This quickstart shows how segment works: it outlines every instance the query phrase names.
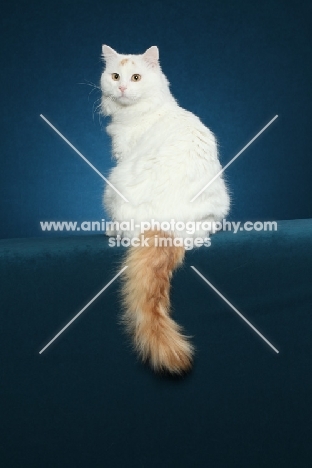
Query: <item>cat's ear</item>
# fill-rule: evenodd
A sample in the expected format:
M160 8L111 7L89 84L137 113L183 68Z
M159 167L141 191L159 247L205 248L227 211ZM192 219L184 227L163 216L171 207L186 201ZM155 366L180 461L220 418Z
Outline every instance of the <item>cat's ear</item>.
M153 67L157 65L158 64L159 56L159 51L157 47L158 46L153 46L148 49L147 49L143 55L143 59L150 65Z
M105 61L107 61L112 58L116 58L118 55L118 54L115 50L110 47L106 45L102 45L102 55Z

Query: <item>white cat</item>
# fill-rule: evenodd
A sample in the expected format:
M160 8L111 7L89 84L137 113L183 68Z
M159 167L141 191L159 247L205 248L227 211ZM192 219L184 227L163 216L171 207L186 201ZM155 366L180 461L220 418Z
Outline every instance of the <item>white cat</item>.
M216 140L212 132L193 114L181 108L170 93L168 81L160 68L158 48L154 45L141 55L127 55L119 54L104 44L102 50L106 66L101 77L102 101L102 113L112 119L106 130L112 138L112 150L118 164L112 169L109 180L128 201L123 198L108 184L105 189L104 204L112 220L119 222L134 220L136 226L153 221L197 222L222 220L228 213L230 201L227 188L221 175L191 203L193 199L221 169ZM208 232L198 225L193 233L174 229L164 233L158 230L144 232L144 238L149 239L148 246L130 247L124 264L128 266L124 274L123 296L125 309L123 317L129 331L133 337L136 349L144 360L149 360L154 370L166 370L172 373L181 373L190 369L192 358L192 347L177 325L169 316L170 304L169 300L170 278L175 267L183 261L185 249L181 246L170 245L159 247L156 241L159 236L172 239L179 237L207 238ZM133 231L125 230L121 233L128 238L137 237L141 232L139 226Z

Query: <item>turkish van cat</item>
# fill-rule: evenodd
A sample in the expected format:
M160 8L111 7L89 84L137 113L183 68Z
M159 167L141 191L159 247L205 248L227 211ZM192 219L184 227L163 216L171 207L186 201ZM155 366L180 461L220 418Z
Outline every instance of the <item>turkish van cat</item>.
M104 205L112 220L120 224L132 220L134 228L130 230L128 224L115 232L108 232L109 236L119 234L130 239L138 238L143 241L129 247L124 263L125 268L122 292L124 306L123 320L138 353L144 361L148 361L154 370L182 374L191 368L193 356L193 347L181 328L170 316L170 279L174 270L183 262L185 251L183 240L187 237L206 239L209 233L204 223L222 220L229 212L230 199L222 175L217 176L221 170L215 136L194 114L180 107L170 92L168 81L160 68L158 47L154 46L141 55L128 55L120 54L104 44L102 50L105 66L101 79L102 100L101 105L102 113L111 118L106 130L112 139L112 152L117 164L111 171L104 195ZM194 223L195 228L190 235L188 230L182 228L190 222ZM203 192L202 189L215 177L214 181ZM160 223L171 227L166 229L159 229ZM160 244L159 238L167 241Z

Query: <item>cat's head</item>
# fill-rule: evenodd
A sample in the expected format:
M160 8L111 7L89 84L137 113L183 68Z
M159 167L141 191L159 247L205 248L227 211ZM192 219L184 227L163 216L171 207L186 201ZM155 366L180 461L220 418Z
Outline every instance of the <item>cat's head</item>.
M103 96L102 105L104 114L110 115L121 109L129 108L137 104L148 105L150 106L161 99L170 95L168 86L168 82L161 70L159 63L159 52L157 46L152 46L144 53L140 55L126 55L120 54L107 45L102 45L102 52L105 63L105 68L101 77L101 87Z

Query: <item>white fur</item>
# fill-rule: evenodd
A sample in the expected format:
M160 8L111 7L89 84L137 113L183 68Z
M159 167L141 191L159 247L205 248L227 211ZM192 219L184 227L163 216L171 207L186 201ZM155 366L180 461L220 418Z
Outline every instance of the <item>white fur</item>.
M106 130L112 138L112 148L117 164L110 173L109 180L130 202L126 202L107 184L104 195L104 204L112 220L120 222L134 219L136 223L153 220L162 221L210 221L219 221L228 214L230 199L223 179L221 175L192 203L189 202L221 169L218 157L217 143L213 133L193 114L181 108L170 93L169 84L158 63L158 50L155 46L149 49L142 55L120 55L108 46L103 46L103 55L106 62L106 67L101 78L102 100L102 110L105 115L111 116L111 121ZM174 235L188 237L206 237L207 232L200 230L191 235L177 231ZM133 74L141 74L141 80L137 82L130 81ZM112 73L117 73L121 76L119 81L112 80ZM122 234L131 237L139 232L126 232ZM118 86L127 86L123 96ZM120 62L124 59L129 59L123 66Z

